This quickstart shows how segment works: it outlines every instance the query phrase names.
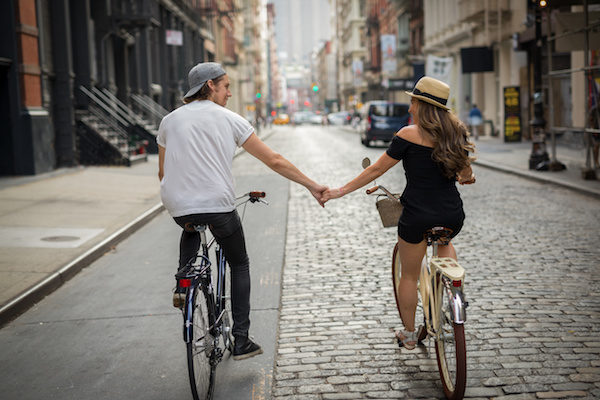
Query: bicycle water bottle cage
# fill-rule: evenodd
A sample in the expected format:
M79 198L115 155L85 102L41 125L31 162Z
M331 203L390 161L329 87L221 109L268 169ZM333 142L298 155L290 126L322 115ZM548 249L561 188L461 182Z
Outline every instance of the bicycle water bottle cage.
M425 236L426 241L428 246L432 245L434 242L438 242L438 244L442 245L446 245L450 242L452 233L453 233L452 229L447 228L443 227L434 227L426 231Z

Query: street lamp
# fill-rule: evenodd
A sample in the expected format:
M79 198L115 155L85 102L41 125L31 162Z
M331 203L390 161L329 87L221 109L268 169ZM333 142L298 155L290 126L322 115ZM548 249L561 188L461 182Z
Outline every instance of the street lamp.
M545 135L545 126L546 122L544 118L542 87L542 76L541 53L542 45L541 22L541 9L536 4L535 9L535 42L533 54L534 72L534 118L529 122L533 129L532 142L532 148L529 160L529 169L536 169L542 163L549 161L548 154L546 150Z

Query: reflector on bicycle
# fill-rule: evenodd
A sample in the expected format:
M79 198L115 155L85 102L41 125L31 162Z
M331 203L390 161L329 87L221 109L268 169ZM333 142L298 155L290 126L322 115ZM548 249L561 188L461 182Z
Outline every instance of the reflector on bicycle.
M452 283L454 287L461 287L462 285L462 281L458 280L453 280Z
M184 288L191 287L191 279L179 279L178 286Z

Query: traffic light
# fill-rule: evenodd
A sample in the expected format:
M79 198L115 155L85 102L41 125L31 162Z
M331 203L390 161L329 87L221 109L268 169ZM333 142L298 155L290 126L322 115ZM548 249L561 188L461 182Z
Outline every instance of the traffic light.
M256 98L259 99L261 98L261 93L259 92L256 93Z
M546 0L539 0L539 2L538 3L541 8L546 7L548 5L548 1Z
M317 84L313 84L312 89L315 93L319 90L319 88Z

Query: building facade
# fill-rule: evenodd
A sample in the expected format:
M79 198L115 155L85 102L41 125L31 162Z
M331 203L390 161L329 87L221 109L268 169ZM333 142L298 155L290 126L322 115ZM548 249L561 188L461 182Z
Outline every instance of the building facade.
M337 41L335 48L337 52L337 68L339 101L341 109L346 109L350 110L360 106L365 101L368 87L365 77L365 64L367 60L366 35L366 0L332 0L331 6L335 11L337 18L335 22L335 29Z
M244 116L247 104L252 104L256 88L261 88L266 78L264 45L265 35L261 28L266 22L265 0L7 0L0 3L0 24L4 38L0 45L0 117L2 124L0 135L0 175L22 175L43 173L57 168L85 164L129 164L156 150L155 137L158 124L166 113L182 104L182 96L188 90L187 73L198 62L221 61L231 78L234 95L228 107ZM248 55L246 49L257 51Z

